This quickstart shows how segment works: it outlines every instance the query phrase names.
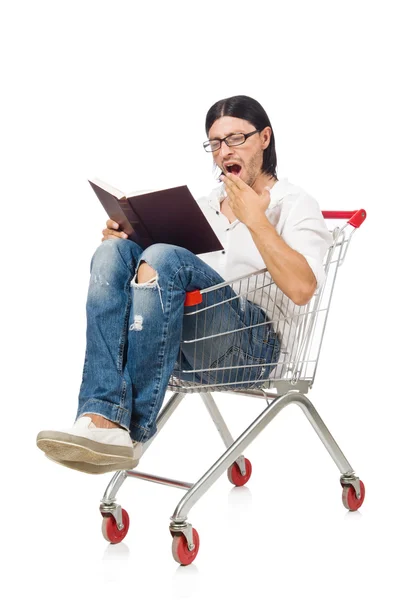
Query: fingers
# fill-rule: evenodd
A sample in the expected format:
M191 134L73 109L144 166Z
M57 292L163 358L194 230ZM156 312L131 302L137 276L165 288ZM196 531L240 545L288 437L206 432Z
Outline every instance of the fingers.
M109 229L117 229L119 228L119 224L116 222L110 219L109 218L106 222L106 227Z
M121 231L117 231L115 230L119 229L119 224L113 220L109 219L106 223L106 228L102 231L103 237L101 241L105 241L107 239L126 239L129 237L128 236L125 232Z
M227 173L226 175L221 176L221 178L227 189L236 189L243 190L248 187L246 183L239 177L231 173Z
M225 189L229 200L234 201L239 193L240 191L236 186L233 181L230 180L225 178L223 181L225 185Z
M238 191L233 181L230 180L225 177L224 179L223 177L223 184L224 182L226 192L229 197L234 197L236 192Z
M101 239L101 243L102 242L109 239L120 239L121 236L111 235L105 235L107 236L103 235L105 236Z
M101 231L105 239L111 238L118 239L127 239L128 235L124 232L117 232L111 229L105 229Z
M233 188L227 188L227 197L232 201L236 200L236 199L238 195L238 191L235 187Z

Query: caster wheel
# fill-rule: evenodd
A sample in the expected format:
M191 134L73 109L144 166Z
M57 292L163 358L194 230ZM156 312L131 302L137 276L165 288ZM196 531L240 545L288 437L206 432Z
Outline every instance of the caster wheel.
M345 508L351 511L355 511L359 509L363 503L365 498L365 487L362 481L360 481L360 490L361 496L359 500L357 497L353 486L349 485L343 485L342 500L343 504Z
M245 464L246 474L242 475L238 466L236 462L231 465L228 470L227 473L229 481L236 486L242 486L247 483L251 476L252 472L252 466L250 461L245 458Z
M102 524L102 533L105 539L112 544L116 544L121 542L126 536L128 532L129 526L129 517L127 512L122 508L122 520L124 527L122 530L119 530L115 519L112 515L104 516Z
M193 527L192 531L193 537L193 542L195 547L191 552L188 548L187 540L184 535L179 533L173 534L172 549L172 553L174 560L178 563L182 565L188 565L192 563L196 557L199 550L199 543L200 545L199 536L197 532Z

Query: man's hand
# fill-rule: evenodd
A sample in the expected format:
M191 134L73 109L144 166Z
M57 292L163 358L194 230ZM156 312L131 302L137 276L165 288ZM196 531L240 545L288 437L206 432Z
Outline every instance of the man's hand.
M240 178L231 173L221 176L229 201L229 206L236 217L249 228L256 223L263 216L269 205L270 201L270 194L267 187L260 196Z
M109 219L106 223L106 227L102 232L103 235L102 242L108 239L117 239L119 238L126 239L129 237L128 236L125 232L121 231L115 231L119 229L119 224L113 220Z

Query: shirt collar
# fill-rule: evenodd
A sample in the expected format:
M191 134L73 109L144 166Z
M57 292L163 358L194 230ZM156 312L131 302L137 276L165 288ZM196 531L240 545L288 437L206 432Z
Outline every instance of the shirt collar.
M220 204L225 195L224 189L224 185L222 184L223 185L216 187L218 188L213 189L208 198L208 203L210 207L219 212L220 210Z
M274 208L288 193L288 189L290 185L287 178L282 178L276 182L273 186L270 191L270 201L268 209Z
M290 184L287 178L283 178L275 182L273 186L270 191L270 203L268 209L274 208L288 193L288 189ZM225 195L224 184L212 190L208 198L208 203L210 207L217 211L220 211L220 205L222 200Z

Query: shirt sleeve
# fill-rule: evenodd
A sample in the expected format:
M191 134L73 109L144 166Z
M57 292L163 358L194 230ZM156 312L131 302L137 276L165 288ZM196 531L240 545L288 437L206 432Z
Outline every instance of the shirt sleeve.
M300 194L291 199L291 203L289 209L281 235L285 242L292 248L304 256L313 272L317 281L317 289L321 287L325 277L324 268L324 259L328 249L332 243L332 238L320 209L319 205L315 199L306 194Z

